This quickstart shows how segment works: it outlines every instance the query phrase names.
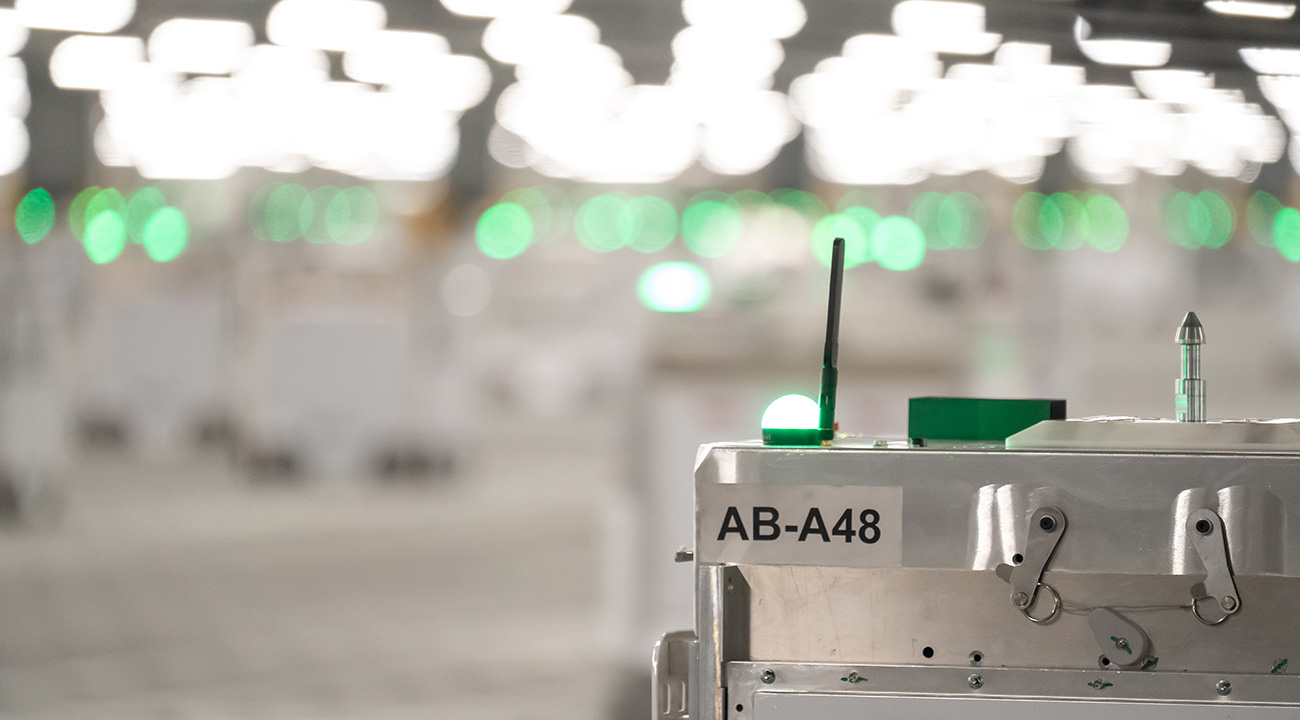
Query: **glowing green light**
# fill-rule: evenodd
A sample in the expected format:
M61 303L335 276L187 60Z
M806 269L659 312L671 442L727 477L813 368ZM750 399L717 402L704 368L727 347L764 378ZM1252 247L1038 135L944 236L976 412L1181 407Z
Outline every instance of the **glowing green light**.
M782 189L773 192L771 197L777 204L789 207L797 211L811 222L815 222L827 214L827 208L824 202L818 197L805 191L788 189Z
M332 201L341 193L338 187L327 185L311 190L299 208L299 223L308 242L315 244L325 244L332 240L330 231L331 221L329 211ZM333 219L333 224L341 226L346 223L349 210L346 204L335 206L336 215Z
M534 228L534 242L548 239L554 234L558 215L558 205L563 199L551 196L559 193L551 188L521 188L506 193L499 201L517 204L525 208L528 212Z
M1265 191L1256 191L1247 202L1245 212L1245 222L1248 230L1257 243L1266 246L1273 246L1273 229L1275 216L1282 206L1275 196Z
M127 242L126 226L122 215L114 210L103 210L90 219L86 226L84 234L84 247L89 258L96 264L103 264L111 262L121 254Z
M1275 246L1279 253L1290 262L1300 262L1300 210L1288 207L1284 207L1275 214L1273 232Z
M526 209L515 203L499 203L485 210L477 223L475 234L477 246L486 256L496 259L508 259L518 256L527 249L533 238L533 227L531 218Z
M1084 211L1088 218L1087 241L1091 246L1104 252L1114 252L1120 249L1127 240L1129 231L1129 221L1126 211L1120 203L1108 195L1096 194L1087 198L1084 203Z
M68 217L69 228L77 239L82 240L86 224L86 208L89 203L102 190L97 186L91 186L82 191L75 196L69 208Z
M1052 244L1058 249L1067 250L1074 250L1086 244L1086 238L1090 233L1090 225L1088 216L1084 209L1084 203L1072 194L1059 192L1048 197L1044 207L1044 211L1050 204L1060 219L1060 226L1057 238ZM1045 239L1048 232L1044 231ZM1041 223L1044 216L1040 216Z
M864 208L856 208L858 217L847 213L827 215L816 223L812 229L811 244L814 257L825 266L829 267L832 260L833 241L837 238L845 238L845 269L849 268L871 260L873 256L870 241L871 235L863 226L869 224L873 232L880 221L879 216L873 212ZM874 222L865 213L875 216Z
M373 193L366 188L354 186L344 189L331 197L325 209L325 228L328 239L339 244L350 245L362 242L371 236L378 223L380 210Z
M987 238L989 225L989 218L987 210L982 202L974 194L959 191L949 196L958 202L962 208L965 226L963 235L960 241L960 247L967 249L973 249L981 247Z
M611 252L624 246L623 229L619 226L628 200L620 195L610 193L596 196L588 200L579 207L574 219L575 231L580 242L586 247L597 252Z
M1164 207L1164 221L1166 230L1171 240L1176 244L1185 248L1196 248L1202 245L1208 232L1209 218L1204 206L1196 196L1186 192L1178 192L1170 196Z
M1060 207L1051 196L1044 198L1039 208L1038 219L1038 228L1039 234L1045 244L1049 247L1055 248L1060 246L1063 237L1065 233L1065 218Z
M1021 196L1014 205L1012 212L1012 229L1017 238L1026 246L1035 250L1046 250L1053 247L1052 243L1044 236L1041 219L1044 206L1047 205L1048 198L1040 193L1030 192Z
M1198 194L1197 198L1205 210L1207 219L1205 245L1211 248L1221 248L1228 242L1235 227L1235 217L1231 206L1223 196L1213 191L1206 190Z
M129 240L138 243L142 243L144 238L145 226L154 213L166 206L166 201L161 191L154 187L145 187L132 194L126 206L125 218Z
M815 429L819 428L820 414L818 403L807 396L799 394L788 394L774 400L766 409L761 418L760 427L764 429Z
M938 216L939 206L947 196L936 192L924 192L916 197L909 206L908 215L922 230L926 237L928 247L938 250L945 249L949 247L938 226Z
M95 217L104 212L115 212L125 222L126 203L125 199L119 191L113 188L106 188L97 193L85 207L85 221L87 228L93 222Z
M648 308L655 311L680 313L697 311L706 305L711 295L711 283L707 274L697 265L687 262L664 262L651 266L641 276L637 286L639 299Z
M278 186L267 196L264 209L266 234L274 242L289 242L301 237L304 231L304 227L301 221L303 208L307 203L308 194L305 188L300 185L291 183Z
M145 224L141 242L147 254L152 260L162 263L169 262L182 254L187 247L189 236L189 227L184 213L175 207L165 207L155 211Z
M18 203L15 214L15 226L20 237L28 244L36 243L45 237L54 227L56 216L55 204L49 192L43 188L37 188L26 194Z
M721 257L734 249L740 241L743 229L741 217L733 208L722 202L707 200L700 202L696 202L686 208L682 216L682 239L688 249L701 256L711 258Z
M891 216L882 219L873 233L871 239L871 250L876 262L882 267L896 271L904 271L913 269L919 266L925 258L926 244L924 233L916 223L904 216Z
M677 234L679 225L676 208L667 200L656 196L646 196L633 199L627 202L619 218L619 231L624 244L639 252L648 253L658 252L669 246Z
M726 201L734 207L740 209L768 206L773 204L772 198L763 192L756 190L741 190L731 195Z

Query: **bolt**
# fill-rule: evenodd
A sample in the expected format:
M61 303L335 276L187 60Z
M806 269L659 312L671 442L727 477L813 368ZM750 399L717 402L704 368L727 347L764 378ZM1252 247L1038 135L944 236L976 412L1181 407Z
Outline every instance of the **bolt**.
M1052 532L1056 527L1056 522L1054 518L1048 515L1046 515L1040 518L1039 525L1042 530L1046 532Z
M1220 604L1225 611L1232 612L1237 606L1237 601L1235 597L1231 596L1224 596L1222 599Z
M1023 608L1028 606L1029 602L1029 598L1027 594L1023 592L1017 592L1012 596L1013 603L1016 607Z
M1202 518L1195 523L1195 528L1201 535L1209 535L1213 529L1213 525L1209 520Z
M973 674L969 676L968 681L970 688L974 689L978 689L982 687L983 683L982 677L978 674Z
M859 681L860 677L856 671L848 673L847 680L850 683L856 683Z
M765 684L770 684L774 683L776 678L776 674L771 669L767 669L763 671L761 677L761 681Z
M1226 680L1221 680L1217 682L1216 687L1218 694L1222 696L1226 696L1230 694L1231 690L1231 683Z
M1115 641L1116 648L1120 650L1129 651L1130 646L1128 641L1124 638L1120 638Z

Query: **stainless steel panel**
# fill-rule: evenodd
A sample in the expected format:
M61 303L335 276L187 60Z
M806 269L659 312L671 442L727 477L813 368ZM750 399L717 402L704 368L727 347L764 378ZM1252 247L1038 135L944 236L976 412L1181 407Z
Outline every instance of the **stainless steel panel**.
M1181 704L1039 701L936 698L759 693L753 715L754 720L862 720L866 718L886 718L894 720L1059 720L1291 720L1295 717L1295 708L1263 707L1223 707Z

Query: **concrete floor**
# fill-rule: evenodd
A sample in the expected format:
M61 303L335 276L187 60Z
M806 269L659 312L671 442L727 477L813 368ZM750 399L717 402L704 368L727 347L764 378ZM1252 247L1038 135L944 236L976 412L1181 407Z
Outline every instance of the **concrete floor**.
M0 533L0 713L6 717L255 718L329 717L578 720L609 717L620 682L610 668L599 578L600 528L592 492L580 482L548 484L548 472L516 462L513 473L486 466L441 485L380 487L368 482L298 487L252 488L214 459L181 468L148 468L113 457L82 462L63 484L64 516L55 527Z

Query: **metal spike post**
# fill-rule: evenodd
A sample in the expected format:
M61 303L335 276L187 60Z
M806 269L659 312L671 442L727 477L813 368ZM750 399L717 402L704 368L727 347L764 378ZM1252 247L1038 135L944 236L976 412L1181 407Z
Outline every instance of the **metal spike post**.
M1178 331L1176 339L1181 349L1181 369L1180 378L1177 382L1175 407L1177 422L1206 422L1206 383L1201 377L1201 346L1205 343L1204 330L1199 320L1194 312L1188 312Z

